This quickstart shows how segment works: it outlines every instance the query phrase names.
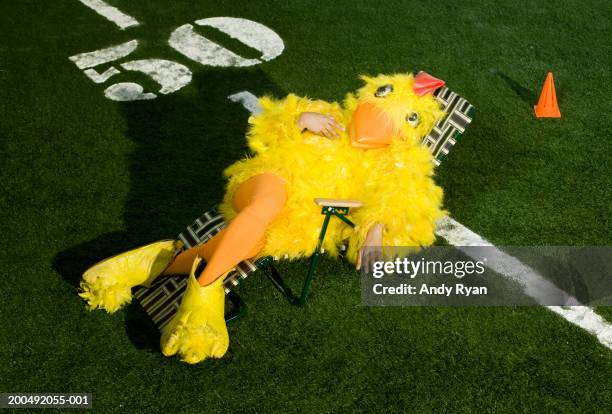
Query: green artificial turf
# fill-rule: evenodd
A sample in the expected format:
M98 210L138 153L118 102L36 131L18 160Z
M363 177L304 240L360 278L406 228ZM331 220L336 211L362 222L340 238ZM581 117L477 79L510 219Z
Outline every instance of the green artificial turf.
M612 202L610 35L611 4L605 1L454 2L372 1L219 2L143 0L109 1L144 24L122 31L77 1L51 2L23 0L0 3L0 155L1 283L0 392L91 392L95 411L240 412L329 412L333 411L438 412L606 412L611 405L612 353L592 336L543 308L362 308L358 275L346 262L324 259L310 301L302 310L288 306L259 273L239 289L249 306L249 316L230 327L231 349L223 359L190 366L159 354L157 331L136 303L113 315L87 311L75 292L81 272L95 261L146 242L173 236L223 196L222 169L245 154L244 134L248 112L225 97L241 90L282 96L289 92L334 101L361 84L356 75L425 70L442 79L477 107L476 120L439 170L437 180L446 190L446 207L456 219L498 245L611 245ZM103 96L105 86L93 84L67 57L136 38L142 43L133 58L166 58L185 64L195 73L191 84L177 92L148 102L114 103ZM278 58L250 68L203 68L169 48L166 40L174 28L202 17L241 16L264 24L280 34L286 48ZM554 72L562 119L535 120L532 108L548 71ZM281 265L293 284L299 283L307 264L298 262ZM254 51L223 35L209 36L248 57L257 57ZM149 90L156 85L143 76L124 73L112 79L139 82ZM612 320L609 307L598 310Z

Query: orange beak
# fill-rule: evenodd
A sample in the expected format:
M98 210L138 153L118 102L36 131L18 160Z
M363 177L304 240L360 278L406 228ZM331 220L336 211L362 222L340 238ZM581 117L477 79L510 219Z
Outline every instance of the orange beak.
M349 128L349 134L352 146L365 149L381 148L390 144L392 138L397 132L391 120L379 109L372 103L367 102L359 104L354 113Z

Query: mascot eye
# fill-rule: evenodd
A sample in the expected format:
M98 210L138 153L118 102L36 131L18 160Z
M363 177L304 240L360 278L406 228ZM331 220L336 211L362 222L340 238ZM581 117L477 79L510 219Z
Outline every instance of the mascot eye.
M417 113L416 112L412 112L406 116L406 120L411 126L416 127L419 123L419 117Z
M375 97L384 97L388 96L392 91L393 93L393 86L390 84L389 84L379 87L375 93Z

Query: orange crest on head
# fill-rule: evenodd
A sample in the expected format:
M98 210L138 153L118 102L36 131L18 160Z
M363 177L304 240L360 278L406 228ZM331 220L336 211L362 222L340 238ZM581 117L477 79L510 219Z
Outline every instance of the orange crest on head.
M421 71L415 76L413 86L413 90L416 95L422 96L430 92L433 92L440 87L444 86L445 82L444 81L434 77L423 71Z

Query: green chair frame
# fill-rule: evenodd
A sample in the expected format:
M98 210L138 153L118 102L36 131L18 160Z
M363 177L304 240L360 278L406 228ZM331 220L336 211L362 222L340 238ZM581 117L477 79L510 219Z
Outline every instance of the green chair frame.
M330 221L332 217L336 217L354 229L355 225L347 216L350 210L350 206L329 205L325 205L325 201L321 201L322 209L321 214L325 216L323 220L323 224L318 239L317 246L310 260L307 274L305 278L299 295L295 295L292 291L285 283L279 272L273 264L274 260L272 256L267 256L260 259L256 262L258 269L261 269L273 285L287 300L292 305L300 307L304 305L310 292L312 283L319 261L320 256L323 252L323 244ZM246 314L246 304L233 289L228 293L228 297L235 308L226 316L226 323L234 322Z

